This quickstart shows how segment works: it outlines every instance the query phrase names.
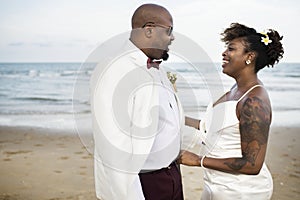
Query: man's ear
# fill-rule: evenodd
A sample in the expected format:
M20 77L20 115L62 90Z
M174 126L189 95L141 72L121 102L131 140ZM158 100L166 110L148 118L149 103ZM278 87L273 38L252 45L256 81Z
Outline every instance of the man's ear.
M148 38L152 37L153 29L154 28L149 26L144 28L144 33L147 38Z

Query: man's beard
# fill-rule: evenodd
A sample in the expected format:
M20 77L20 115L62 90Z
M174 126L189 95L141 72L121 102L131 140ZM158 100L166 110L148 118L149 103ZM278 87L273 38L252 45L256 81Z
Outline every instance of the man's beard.
M165 62L169 57L169 55L167 51L164 51L162 55L162 58Z

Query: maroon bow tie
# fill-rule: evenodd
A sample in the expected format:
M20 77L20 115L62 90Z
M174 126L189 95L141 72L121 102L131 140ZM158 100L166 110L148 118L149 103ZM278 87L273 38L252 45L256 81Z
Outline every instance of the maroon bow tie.
M163 61L154 61L149 58L148 57L147 64L147 68L150 69L152 67L159 69L159 64Z

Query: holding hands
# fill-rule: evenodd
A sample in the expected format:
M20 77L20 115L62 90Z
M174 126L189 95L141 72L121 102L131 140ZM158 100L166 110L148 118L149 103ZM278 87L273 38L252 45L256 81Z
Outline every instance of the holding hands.
M181 164L189 166L201 166L201 158L203 158L194 153L184 150L182 151L181 151L180 155L177 161L180 165Z

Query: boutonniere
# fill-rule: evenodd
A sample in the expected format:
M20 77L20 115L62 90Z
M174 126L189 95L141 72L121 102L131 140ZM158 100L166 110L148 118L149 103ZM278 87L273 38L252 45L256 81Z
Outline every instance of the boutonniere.
M167 72L167 76L170 81L172 84L175 91L176 93L177 91L176 84L175 83L177 79L177 75L175 73Z

